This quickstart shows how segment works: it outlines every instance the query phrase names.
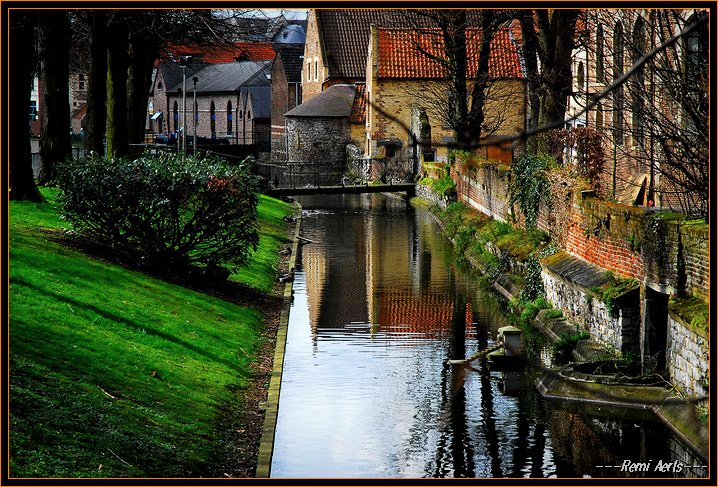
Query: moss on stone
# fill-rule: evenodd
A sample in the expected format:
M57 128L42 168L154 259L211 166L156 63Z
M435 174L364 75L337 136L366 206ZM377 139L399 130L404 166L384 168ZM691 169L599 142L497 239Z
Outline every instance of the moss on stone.
M684 322L689 325L695 330L708 334L709 326L709 305L702 299L695 296L688 296L684 297L674 296L669 299L669 311L676 315Z

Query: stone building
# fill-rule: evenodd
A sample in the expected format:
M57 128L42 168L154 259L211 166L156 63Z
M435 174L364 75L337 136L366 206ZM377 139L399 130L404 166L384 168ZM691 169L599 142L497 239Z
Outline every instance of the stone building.
M362 86L353 84L338 84L330 87L308 101L303 103L286 113L286 124L288 161L292 163L308 163L341 169L346 165L346 146L351 143L355 144L360 143L363 132L363 120L359 114L363 92Z
M408 10L372 9L311 9L308 14L307 29L302 72L302 102L308 101L332 84L365 82L366 72L366 56L371 24L387 27L410 27L419 21Z

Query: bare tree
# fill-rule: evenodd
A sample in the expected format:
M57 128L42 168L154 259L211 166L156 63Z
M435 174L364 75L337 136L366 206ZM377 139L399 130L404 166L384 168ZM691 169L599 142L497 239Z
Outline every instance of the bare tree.
M541 126L562 122L565 118L568 98L571 94L572 78L571 66L572 62L572 52L575 46L576 24L581 11L574 9L537 9L518 11L517 16L521 24L523 43L523 52L527 73L529 109L528 129L534 129ZM560 148L548 148L550 153L560 155Z
M478 140L495 132L501 124L500 118L487 119L484 109L490 92L489 62L492 42L499 28L509 20L510 12L496 10L436 9L411 11L417 16L420 35L414 43L414 49L442 67L448 82L446 86L427 83L427 88L422 95L427 100L454 131L456 146L464 148L475 148Z

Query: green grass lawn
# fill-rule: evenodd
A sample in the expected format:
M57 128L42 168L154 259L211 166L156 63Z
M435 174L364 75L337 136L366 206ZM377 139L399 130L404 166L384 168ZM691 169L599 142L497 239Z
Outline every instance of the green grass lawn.
M58 217L53 190L44 190L48 203L11 202L10 215L10 477L162 477L212 475L222 459L222 411L242 406L243 392L252 377L252 369L264 325L261 313L94 258L62 245L47 231L68 225ZM282 217L291 211L290 206L262 196L260 201L261 239L252 263L232 278L263 291L270 291L276 276L277 249L287 244Z

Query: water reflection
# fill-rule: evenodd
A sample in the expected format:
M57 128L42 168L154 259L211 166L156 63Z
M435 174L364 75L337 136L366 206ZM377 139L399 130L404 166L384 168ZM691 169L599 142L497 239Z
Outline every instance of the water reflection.
M493 343L498 328L507 324L492 294L482 291L473 279L460 269L434 221L425 211L409 209L403 201L376 195L301 198L304 210L302 235L316 243L305 246L296 270L271 476L275 477L541 477L620 476L615 470L600 469L598 465L616 465L621 458L670 457L669 434L659 424L618 420L557 408L535 393L531 371L505 373L448 365L448 359L461 359Z

